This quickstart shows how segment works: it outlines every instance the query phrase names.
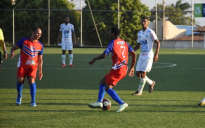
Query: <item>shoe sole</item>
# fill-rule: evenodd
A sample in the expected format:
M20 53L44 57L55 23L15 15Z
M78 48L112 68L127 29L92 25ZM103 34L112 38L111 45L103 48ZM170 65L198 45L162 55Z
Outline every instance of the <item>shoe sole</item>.
M103 107L99 106L87 105L91 108L101 108Z
M136 95L139 96L143 94L138 93L132 93L132 95Z
M154 80L152 85L149 85L149 92L150 94L153 90L156 83Z
M119 111L115 111L118 112L122 112L126 107L127 109L128 105L127 103L126 106L122 109Z

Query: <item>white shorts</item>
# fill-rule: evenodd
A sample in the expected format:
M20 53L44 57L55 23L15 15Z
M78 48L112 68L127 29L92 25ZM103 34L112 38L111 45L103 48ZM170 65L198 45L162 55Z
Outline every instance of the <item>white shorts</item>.
M62 42L61 44L62 50L73 50L73 43L71 42Z
M136 66L136 71L150 72L152 67L153 62L153 58L139 58Z

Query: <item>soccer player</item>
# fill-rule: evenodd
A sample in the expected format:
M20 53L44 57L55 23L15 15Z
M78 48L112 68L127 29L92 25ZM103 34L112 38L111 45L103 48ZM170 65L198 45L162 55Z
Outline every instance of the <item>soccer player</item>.
M153 61L156 62L158 61L158 54L160 46L160 43L154 31L149 28L148 29L149 21L147 17L143 17L141 20L142 29L138 34L138 38L136 46L134 48L135 51L139 49L141 45L141 51L140 56L137 63L136 68L136 76L140 78L140 82L138 90L134 93L131 94L134 95L142 95L142 92L144 87L146 83L147 81L149 85L149 92L150 94L153 90L154 84L155 86L155 81L152 80L148 78L146 74L150 71L152 67ZM154 55L152 50L153 46L153 42L157 43L156 44L156 50Z
M92 59L89 63L91 65L97 60L98 60L102 59L106 57L111 53L112 55L112 63L113 61L112 67L109 73L103 77L100 83L99 89L98 98L97 102L92 103L88 104L89 107L94 108L102 108L103 106L102 102L105 94L106 91L112 98L114 100L119 104L119 109L115 112L120 112L124 110L127 106L128 108L128 104L123 102L117 94L112 88L122 79L126 76L128 68L128 54L132 55L132 60L131 67L129 72L129 76L134 76L134 66L136 62L136 55L134 51L130 45L126 42L123 40L119 38L120 32L121 31L117 28L115 27L111 29L110 33L110 37L111 41L109 42L108 46L104 52L100 55Z
M69 54L69 63L70 61L69 67L74 67L73 64L73 52L72 54L73 47L73 43L72 43L73 41L75 45L76 43L76 37L73 24L69 23L69 17L66 17L64 21L66 22L60 25L60 31L59 31L57 43L60 43L60 39L61 39L62 55L62 66L60 67L65 67L66 65L66 50L68 50Z
M200 106L204 106L205 104L205 97L197 104Z
M4 60L4 62L7 58L7 53L6 46L4 41L4 37L1 27L0 29L0 44L4 52L3 56ZM1 51L0 52L0 72L1 70L1 65L2 67L1 63L2 65Z
M29 37L23 38L14 46L12 47L10 51L11 53L10 58L13 58L15 54L14 53L15 50L19 48L21 49L18 61L17 68L18 66L17 73L17 81L16 86L17 84L17 88L18 96L17 94L16 104L19 105L22 103L22 91L25 78L27 75L28 81L29 85L30 83L31 102L31 106L37 106L36 103L35 99L36 93L36 84L35 82L37 70L39 70L38 77L39 75L39 80L41 80L43 76L42 70L43 60L43 45L39 40L39 39L41 36L42 32L40 28L37 27L32 29L32 34L30 38Z

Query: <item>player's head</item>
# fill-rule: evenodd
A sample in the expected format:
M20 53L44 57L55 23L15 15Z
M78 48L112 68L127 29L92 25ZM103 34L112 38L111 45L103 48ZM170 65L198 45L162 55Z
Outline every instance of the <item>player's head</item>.
M67 24L69 23L69 17L65 17L64 21L66 25Z
M148 27L149 23L149 18L144 16L144 17L141 18L141 24L144 30L145 29Z
M41 28L37 27L33 27L35 28L32 28L32 37L31 35L32 40L37 40L41 37L42 33Z
M114 28L111 28L110 32L110 36L111 40L116 39L119 37L120 33L120 29L116 27L112 27Z

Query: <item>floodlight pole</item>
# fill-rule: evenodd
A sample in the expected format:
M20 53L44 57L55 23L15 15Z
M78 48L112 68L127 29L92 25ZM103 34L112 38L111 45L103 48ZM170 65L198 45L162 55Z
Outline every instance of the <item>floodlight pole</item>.
M48 46L50 46L50 0L48 0Z
M156 22L155 20L156 26L155 24L156 30L156 36L157 34L157 29L158 27L157 22L158 24L157 17L157 0L155 0L155 5L156 3L155 7L156 5L156 15L155 13L156 17Z
M191 17L192 25L192 34L191 38L192 42L192 50L193 48L193 1L191 0L192 9L191 14L192 12L192 19Z
M15 29L14 16L14 11L19 4L20 6L20 3L24 0L21 0L21 2L13 8L12 12L13 14L13 47L15 43Z
M82 15L83 11L82 10L82 0L80 1L81 13L81 32L80 45L82 48Z
M120 8L120 0L118 0L118 28L120 28L120 12L119 14Z

